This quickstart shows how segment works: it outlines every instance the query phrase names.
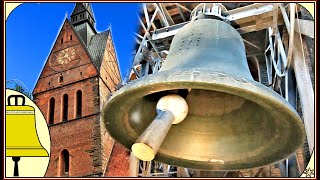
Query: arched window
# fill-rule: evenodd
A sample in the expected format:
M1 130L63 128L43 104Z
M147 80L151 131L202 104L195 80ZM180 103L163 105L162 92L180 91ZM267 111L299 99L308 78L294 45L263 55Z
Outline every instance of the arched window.
M55 124L54 123L54 118L55 104L55 100L53 97L50 99L49 106L49 125Z
M76 117L78 118L82 117L82 91L80 90L78 90L76 94Z
M61 176L68 176L69 174L70 159L69 152L69 151L65 149L61 152L60 159L60 172Z
M68 119L68 96L69 95L65 94L63 96L63 114L61 115L63 115L62 119L63 121L67 121Z

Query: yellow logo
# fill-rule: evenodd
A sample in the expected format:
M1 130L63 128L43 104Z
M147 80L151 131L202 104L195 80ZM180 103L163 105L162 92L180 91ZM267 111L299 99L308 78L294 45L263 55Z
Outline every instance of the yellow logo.
M50 140L48 128L44 118L38 107L26 96L18 92L11 90L6 90L6 118L5 122L6 126L6 176L9 177L17 176L24 177L43 177L46 171L49 162L50 144Z

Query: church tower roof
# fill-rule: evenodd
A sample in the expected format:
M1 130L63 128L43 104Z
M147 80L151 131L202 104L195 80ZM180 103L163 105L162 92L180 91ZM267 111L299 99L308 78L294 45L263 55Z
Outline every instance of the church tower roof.
M76 3L76 5L71 15L72 16L70 17L75 16L79 14L84 12L88 12L88 13L91 17L94 23L95 21L95 20L91 5L90 3Z
M95 19L93 13L92 8L90 3L76 3L75 7L72 13L71 12L70 20L72 25L77 31L80 35L83 41L86 45L88 45L90 40L93 35L97 34L95 27Z

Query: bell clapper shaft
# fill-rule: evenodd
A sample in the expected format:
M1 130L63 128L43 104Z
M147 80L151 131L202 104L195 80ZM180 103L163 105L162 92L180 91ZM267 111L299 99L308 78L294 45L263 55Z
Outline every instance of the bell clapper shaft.
M144 161L149 161L153 160L158 150L166 136L169 131L172 124L178 124L184 120L188 113L188 107L187 103L184 98L180 96L175 94L171 94L163 97L158 101L157 106L157 116L148 127L131 147L133 154L138 158Z
M14 176L18 177L19 175L18 162L20 161L20 157L12 157L12 159L15 163L14 168Z

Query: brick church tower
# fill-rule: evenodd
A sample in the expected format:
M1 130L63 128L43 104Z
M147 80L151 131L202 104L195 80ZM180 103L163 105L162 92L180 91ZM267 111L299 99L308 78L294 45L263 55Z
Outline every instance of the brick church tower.
M90 3L77 3L69 19L65 19L56 40L35 87L33 93L34 101L38 106L46 118L49 127L51 139L51 149L50 162L46 175L47 177L58 176L66 177L71 176L99 177L104 176L129 176L129 152L123 147L112 139L102 125L101 116L100 112L110 93L114 92L121 81L118 63L110 30L98 33L95 29L95 20Z

